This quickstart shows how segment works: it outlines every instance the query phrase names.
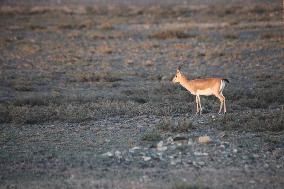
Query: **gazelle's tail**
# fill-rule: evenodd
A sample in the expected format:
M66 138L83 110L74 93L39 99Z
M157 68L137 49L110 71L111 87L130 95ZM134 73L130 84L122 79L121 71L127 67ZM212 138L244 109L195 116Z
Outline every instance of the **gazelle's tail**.
M222 79L222 80L227 82L228 84L229 82L229 80L227 79Z

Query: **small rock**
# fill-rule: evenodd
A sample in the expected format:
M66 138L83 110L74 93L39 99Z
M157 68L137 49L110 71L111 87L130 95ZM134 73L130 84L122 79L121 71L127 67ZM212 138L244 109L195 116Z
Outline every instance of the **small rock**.
M179 142L175 144L178 146L182 146L182 143Z
M257 183L253 180L250 180L249 182L250 184L254 184Z
M219 137L223 138L226 134L224 133L226 132L221 132L219 135Z
M198 168L200 168L200 167L205 165L205 162L202 161L198 162L193 161L192 163L193 165L194 166Z
M113 157L114 154L111 152L107 152L103 154L102 155L102 156L109 157Z
M201 166L204 166L205 164L205 162L201 161L197 163Z
M146 156L142 156L143 160L146 161L152 160L151 159L151 157Z
M159 158L159 160L164 161L165 161L165 158L163 157L163 153L157 153L157 154Z
M167 144L173 144L174 141L172 137L169 137L167 140Z
M208 153L198 152L194 152L194 155L197 156L208 156Z
M198 142L202 144L207 144L212 142L212 139L208 136L202 136L198 138Z
M236 153L239 151L237 149L233 149L233 152Z
M259 158L259 155L257 154L253 154L253 158L255 158L255 159Z
M142 148L135 146L137 147L134 147L130 149L129 150L130 153L135 153L135 151L140 149Z
M188 140L188 144L187 142L188 145L193 145L193 141L190 137Z
M175 159L171 159L170 162L171 165L176 165L181 163L182 162L181 158L177 158Z
M159 151L163 151L167 150L167 146L163 146L163 141L160 141L157 145L157 150Z
M167 150L167 146L163 146L159 148L156 149L159 151L166 151Z
M189 138L185 136L180 136L178 135L173 138L174 141L187 140Z
M171 159L170 162L171 165L176 165L176 161L173 159Z
M159 148L163 146L163 141L159 141L161 142L157 143L157 148Z
M116 158L121 159L122 157L122 153L121 152L117 150L117 152L116 150L114 154Z

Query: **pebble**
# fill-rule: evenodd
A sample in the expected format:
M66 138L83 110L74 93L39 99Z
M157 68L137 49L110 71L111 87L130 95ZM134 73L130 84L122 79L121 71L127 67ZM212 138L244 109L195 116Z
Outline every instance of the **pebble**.
M208 136L202 136L198 138L198 142L202 144L207 144L212 142L212 139Z
M107 152L103 154L102 155L102 156L113 157L113 153L111 152Z
M198 152L194 152L194 155L197 156L208 156L208 153Z
M163 141L160 141L157 145L157 150L159 151L163 151L167 150L167 146L163 146Z
M142 157L144 161L148 161L151 160L151 157L147 156L142 156Z
M173 138L172 137L168 137L170 138L167 138L167 144L173 144L174 142Z
M135 151L140 149L142 148L135 146L137 147L134 147L130 149L129 150L130 153L135 153Z
M173 138L174 141L187 140L188 138L184 136L183 136L178 135Z
M193 145L193 141L190 137L188 140L188 144L187 142L188 145Z
M122 153L120 151L116 150L114 154L116 158L121 159L122 157Z

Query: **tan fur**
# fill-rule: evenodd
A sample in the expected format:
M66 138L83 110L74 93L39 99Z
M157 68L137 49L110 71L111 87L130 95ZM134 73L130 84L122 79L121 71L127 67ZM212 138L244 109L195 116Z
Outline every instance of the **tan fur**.
M196 99L197 111L196 113L202 113L202 109L200 100L200 96L208 96L213 95L217 97L220 101L221 102L219 112L220 114L223 106L224 104L224 113L226 113L225 97L223 96L222 91L225 87L225 83L222 78L209 78L201 79L189 80L181 73L179 69L178 69L176 74L172 81L172 82L177 83L179 83L191 93L191 94L196 95Z

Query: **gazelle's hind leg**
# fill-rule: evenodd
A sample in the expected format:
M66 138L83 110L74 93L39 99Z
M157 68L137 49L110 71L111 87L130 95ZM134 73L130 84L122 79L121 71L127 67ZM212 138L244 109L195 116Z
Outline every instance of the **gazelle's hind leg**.
M196 96L196 114L200 113L199 112L199 101L197 95Z
M220 106L218 114L219 113L220 114L222 110L223 104L225 104L225 98L222 94L222 93L218 94L215 94L215 95L220 101ZM224 105L224 113L226 113L226 109Z
M202 109L201 105L200 96L198 94L197 96L199 103L199 110L200 116L202 113Z
M224 100L223 102L224 108L224 113L226 113L226 99L223 95L221 91L221 94Z

